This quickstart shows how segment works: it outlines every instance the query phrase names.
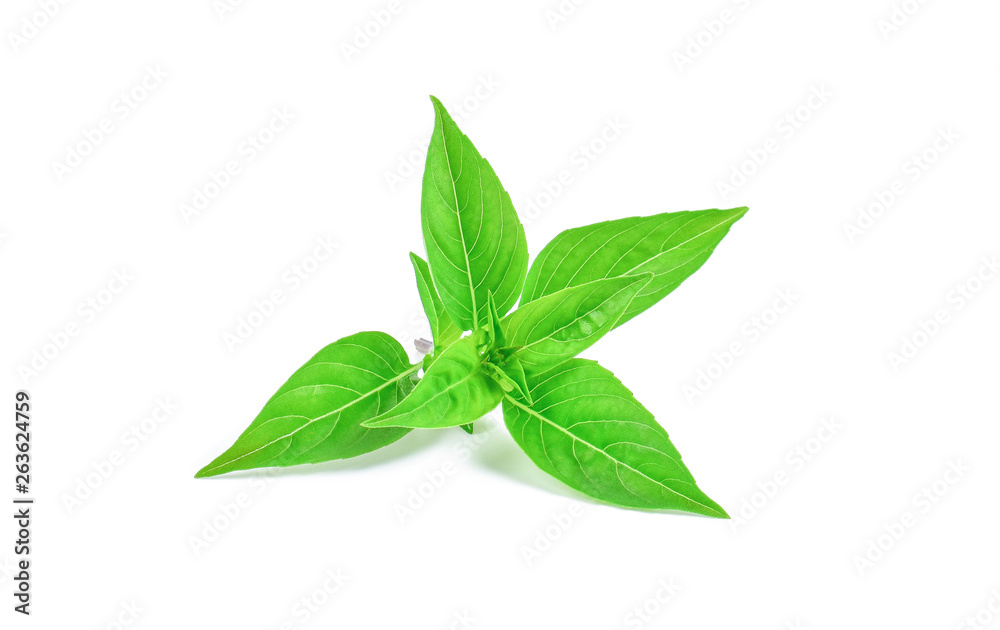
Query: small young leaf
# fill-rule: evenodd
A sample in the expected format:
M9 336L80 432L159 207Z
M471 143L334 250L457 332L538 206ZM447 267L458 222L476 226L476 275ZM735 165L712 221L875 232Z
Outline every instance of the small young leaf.
M404 350L395 339L381 332L362 332L339 340L325 347L293 374L265 405L256 418L230 448L197 473L195 477L208 477L234 471L264 467L297 465L352 457L378 449L397 440L407 433L407 429L373 429L361 427L361 423L397 405L413 388L412 378L420 365L410 365Z
M571 487L599 500L628 508L681 510L719 518L729 518L724 510L700 490L665 431L612 373L592 361L573 359L529 380L534 403L529 405L508 395L503 404L505 423L512 437L537 466Z
M475 340L471 336L460 339L447 348L433 363L407 398L401 403L386 413L365 422L361 426L375 427L443 428L467 424L480 418L498 405L503 395L502 389L482 369L482 358L477 351Z
M446 311L434 286L427 262L411 251L410 257L415 272L418 290L423 308L430 324L434 345L436 349L444 348L462 336L462 331L453 321Z
M474 423L467 423L469 424L460 425L461 429L467 433L468 434L473 434L474 430Z
M435 124L429 147L424 175L421 205L422 228L432 277L444 306L454 322L464 330L475 330L487 323L487 296L491 290L495 296L500 314L506 314L517 301L526 273L528 256L523 229L508 194L503 188L494 170L460 130L439 100L432 96L435 112Z
M515 383L508 377L503 372L500 368L493 364L485 361L482 365L482 369L484 373L495 381L500 387L504 393L508 393L514 391L516 387Z
M488 323L487 321L488 341L490 347L497 348L506 346L505 336L501 324L501 318L498 313L492 291L488 295Z
M504 361L500 367L496 367L498 374L494 378L499 380L503 390L507 393L514 392L530 404L532 403L529 389L527 385L526 375L521 361L515 356L511 356Z
M573 357L592 345L615 326L635 298L654 277L650 272L646 274L601 280L566 288L522 306L506 317L503 322L508 345L519 348L510 356L518 358L526 374L536 374Z
M601 279L651 272L656 276L634 300L617 324L621 324L650 307L675 289L703 265L734 223L748 211L746 207L724 210L711 210L665 213L647 217L633 217L603 222L567 230L559 234L541 251L529 270L522 294L521 306L562 289Z
M531 400L525 379L525 374L519 360L514 356L501 367L486 361L483 365L484 372L498 384L505 394L514 394L530 404Z

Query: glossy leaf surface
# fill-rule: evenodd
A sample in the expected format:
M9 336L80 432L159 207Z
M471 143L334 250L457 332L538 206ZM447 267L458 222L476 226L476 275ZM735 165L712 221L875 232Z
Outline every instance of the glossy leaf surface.
M703 265L734 223L746 213L747 207L725 210L709 210L666 213L645 217L624 218L566 230L558 235L541 251L529 270L522 294L522 306L566 288L601 279L651 272L655 277L635 298L618 323L620 325L648 308L670 293Z
M605 279L566 288L520 307L503 320L508 347L515 348L511 356L518 358L526 374L536 374L573 357L592 345L615 326L635 298L652 279L652 274Z
M422 258L411 252L410 257L415 273L418 290L423 308L429 322L436 351L449 345L462 336L462 331L453 321L446 311L434 286L428 265Z
M431 274L444 306L455 323L464 330L478 329L488 321L488 293L493 292L501 315L506 314L517 301L524 282L528 257L524 232L509 196L490 164L481 156L467 136L463 134L441 103L434 97L435 123L429 146L424 175L421 205L422 228Z
M482 370L482 361L472 337L465 337L452 344L433 363L407 398L400 404L385 414L365 422L364 427L380 427L441 428L465 425L478 419L496 407L502 398L502 388Z
M611 372L592 361L572 359L528 381L534 403L529 405L506 395L503 405L505 423L513 438L538 467L573 488L595 499L629 508L682 510L719 518L728 518L725 511L700 490L665 431Z
M397 440L407 433L407 429L374 429L362 427L360 422L373 418L398 404L413 388L412 377L420 366L411 366L401 345L390 336L379 332L362 332L339 340L325 347L292 375L265 405L253 422L231 447L197 473L196 477L213 476L234 471L265 467L287 466L354 457L380 448Z

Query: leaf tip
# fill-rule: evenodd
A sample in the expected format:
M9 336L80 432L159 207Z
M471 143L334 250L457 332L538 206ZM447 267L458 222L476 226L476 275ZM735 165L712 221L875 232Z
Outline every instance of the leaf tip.
M719 510L710 516L724 520L730 520L731 518L729 514L720 506L717 506Z
M435 130L439 127L443 130L446 129L450 132L458 130L461 133L457 125L445 105L435 96L431 95L430 98L435 111Z
M435 111L447 113L447 111L445 107L439 98L431 94L429 97L435 110Z
M215 477L234 470L227 465L233 463L224 459L225 453L211 461L194 474L195 479Z
M204 467L194 474L194 478L198 479L201 478L205 478L214 476L218 473L214 473L209 470L210 464Z
M698 510L698 512L708 517L726 520L731 519L730 515L716 502L702 493L703 501L700 502L702 509Z

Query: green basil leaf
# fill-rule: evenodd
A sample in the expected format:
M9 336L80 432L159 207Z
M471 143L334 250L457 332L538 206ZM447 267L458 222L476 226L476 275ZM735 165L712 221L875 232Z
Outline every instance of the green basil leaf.
M295 372L265 405L256 418L231 447L197 473L195 477L208 477L234 471L265 467L280 467L354 457L377 449L396 441L409 431L405 429L374 429L362 427L360 423L396 406L413 388L413 379L420 365L411 365L402 346L390 336L380 332L362 332L339 340L325 347Z
M411 252L410 257L415 272L418 290L423 308L430 324L435 350L448 346L456 340L461 337L462 331L453 321L446 311L434 286L428 264L416 254Z
M615 326L637 296L653 279L653 274L647 273L641 275L605 279L566 288L521 306L503 320L508 345L516 349L511 356L519 359L526 373L536 374L573 357L592 345Z
M488 334L488 343L491 349L506 346L505 336L501 324L501 318L498 312L492 292L488 293L488 307L489 307L487 328Z
M495 364L488 362L483 363L482 367L484 372L498 384L505 394L514 393L530 403L531 400L524 371L518 359L514 357L509 360L501 367Z
M477 351L475 340L471 336L460 339L447 348L433 363L407 398L397 406L379 416L364 422L361 426L376 427L442 428L464 425L474 421L496 408L503 395L502 388L482 370L482 358Z
M500 369L505 379L513 385L513 390L531 405L532 400L527 382L527 377L522 363L519 358L515 356L511 356L505 360Z
M503 404L505 423L512 437L537 466L569 486L593 498L627 508L680 510L720 518L729 518L724 510L700 490L665 431L612 373L592 361L573 359L529 380L534 403L529 405L508 395Z
M529 404L533 403L530 393L530 389L527 383L527 377L521 361L516 357L511 357L504 363L503 370L516 384L519 392Z
M460 425L461 429L467 433L469 434L473 434L474 430L474 423L467 423L469 424Z
M746 207L724 210L711 210L665 213L647 217L634 217L608 221L567 230L559 234L541 251L529 270L522 294L522 306L563 289L600 279L652 272L655 277L635 298L618 323L620 325L650 307L675 289L703 265L734 223L748 211Z
M513 391L516 386L497 366L489 362L484 362L481 367L484 373L495 381L505 393Z
M422 229L432 276L444 306L454 322L464 330L475 330L487 323L488 293L493 291L500 314L506 314L517 301L524 281L528 258L524 231L511 201L490 164L481 156L467 136L463 134L438 99L431 97L435 108L435 125L429 146L423 182L421 206Z

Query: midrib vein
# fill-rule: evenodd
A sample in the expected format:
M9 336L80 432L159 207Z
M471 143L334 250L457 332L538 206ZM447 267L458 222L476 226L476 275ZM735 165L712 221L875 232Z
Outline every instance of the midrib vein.
M701 503L668 487L661 482L654 479L624 462L612 456L603 449L596 446L577 436L528 407L524 405L509 395L505 394L506 399L532 416L549 425L558 429L572 439L600 453L610 460L630 470L660 487L674 494L706 509L713 513L718 513L717 509Z
M464 232L457 193L457 187L458 183L453 170L448 151L448 145L444 125L443 115L441 115L442 119L441 127L442 131L442 144L452 184L455 214L458 225L459 235L462 245L463 256L465 261L467 279L470 292L472 311L472 323L473 329L478 329L478 309L476 301L475 289L473 285L470 259L465 239ZM464 158L464 148L460 140L459 145L462 149L462 153Z
M453 382L432 396L424 403L421 406L399 414L389 416L380 421L379 425L370 425L368 426L385 427L423 428L449 428L447 427L410 427L406 425L402 425L384 424L395 419L409 415L426 406L432 401L437 399L459 386L463 385L472 378L476 376L478 372L470 372L458 380Z
M402 373L365 394L338 408L320 416L309 420L303 425L287 434L280 436L257 448L244 454L211 468L206 468L206 471L216 470L240 460L253 454L279 441L290 437L313 423L335 414L343 411L351 406L368 397L397 382L416 371L421 367L421 363L411 367ZM283 417L289 417L288 416L277 416L268 421Z

